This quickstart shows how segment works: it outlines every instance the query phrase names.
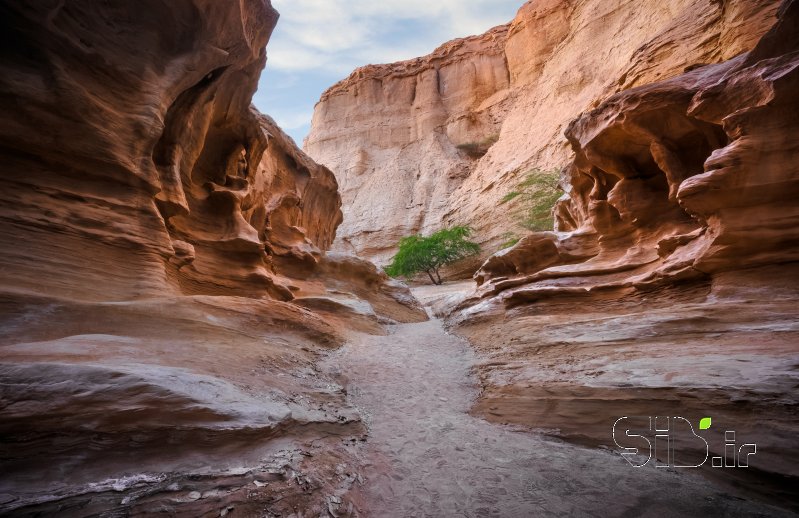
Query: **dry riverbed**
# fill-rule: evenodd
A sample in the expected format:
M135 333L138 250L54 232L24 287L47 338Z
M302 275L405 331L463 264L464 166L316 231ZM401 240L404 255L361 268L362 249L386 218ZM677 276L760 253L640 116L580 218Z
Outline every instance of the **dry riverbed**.
M355 490L358 506L370 516L647 516L790 516L786 511L732 495L691 471L646 467L638 469L631 467L619 454L608 449L585 447L521 428L486 421L469 413L479 396L474 368L477 358L467 342L447 332L439 319L428 322L391 326L389 336L352 335L349 343L326 359L325 366L347 389L349 402L359 408L368 430L363 484ZM432 288L421 296L429 302Z

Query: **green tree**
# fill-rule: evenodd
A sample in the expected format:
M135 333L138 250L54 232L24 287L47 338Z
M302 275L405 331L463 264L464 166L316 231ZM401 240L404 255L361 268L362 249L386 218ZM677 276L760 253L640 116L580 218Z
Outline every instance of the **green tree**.
M504 196L499 204L504 204L516 200L515 204L514 215L519 225L530 231L536 231L553 230L553 209L562 192L558 184L559 171L548 171L537 169L532 169L526 173L524 180L517 185L515 189Z
M402 238L399 243L399 250L385 270L387 274L393 277L403 276L407 278L417 273L425 272L434 284L439 285L443 282L440 275L440 270L443 266L478 253L480 249L479 245L466 239L471 235L472 231L468 226L456 226L451 228L439 230L428 237L424 237L419 235Z

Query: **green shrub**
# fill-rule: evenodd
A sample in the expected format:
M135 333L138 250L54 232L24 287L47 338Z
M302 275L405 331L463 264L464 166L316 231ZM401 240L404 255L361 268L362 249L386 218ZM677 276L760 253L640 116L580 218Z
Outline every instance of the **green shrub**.
M440 275L440 267L478 253L480 249L479 245L466 239L473 232L468 226L456 226L451 228L439 230L428 237L424 237L419 235L402 238L399 243L399 250L392 260L391 264L385 268L386 273L393 277L409 277L417 273L425 272L434 284L439 285L443 282Z
M507 232L502 235L503 239L507 240L500 245L500 250L513 246L519 242L521 238L512 232Z
M560 174L558 170L548 171L537 169L532 169L526 173L524 179L510 192L503 197L500 204L514 202L513 215L519 225L530 231L536 231L553 230L553 209L562 192L558 184Z

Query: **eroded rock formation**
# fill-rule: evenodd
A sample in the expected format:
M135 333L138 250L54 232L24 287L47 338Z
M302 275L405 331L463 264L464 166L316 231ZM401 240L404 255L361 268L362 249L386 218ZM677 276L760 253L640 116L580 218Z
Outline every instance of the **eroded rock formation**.
M365 429L335 383L315 371L315 362L325 349L341 344L344 325L378 333L385 319L425 320L425 313L406 290L360 260L325 256L341 220L340 199L333 173L309 159L271 120L249 108L266 56L264 48L278 15L264 0L143 2L0 2L4 60L0 66L0 219L0 287L0 474L0 512L89 515L114 509L132 515L158 511L196 515L227 513L233 507L246 514L290 511L298 501L317 514L343 504L338 499L355 479L354 471L336 474L336 466L353 461L341 438L358 439ZM357 307L351 314L310 310L309 300L335 296L341 307Z
M779 21L750 52L719 64L700 67L673 78L620 92L571 122L565 132L576 156L564 179L568 193L555 210L557 232L535 233L487 260L476 276L479 286L475 294L458 304L451 320L482 352L483 399L475 410L490 418L553 431L577 441L614 446L608 435L609 420L622 415L690 415L697 420L706 411L759 446L753 471L708 475L791 507L797 504L789 489L797 480L795 444L797 362L799 337L795 305L799 292L799 169L796 162L799 103L799 2L787 1L782 4ZM723 454L722 430L711 430L711 454ZM696 453L691 446L677 442L681 454Z
M799 150L799 144L795 141L797 100L795 48L797 44L791 5L786 4L784 17L753 51L720 64L704 66L672 79L623 91L571 122L565 133L577 157L566 174L567 194L555 210L557 232L532 234L511 249L490 258L476 275L478 285L489 279L499 292L516 285L574 276L624 273L618 284L641 290L679 281L707 278L718 272L799 261L799 235L796 230L799 208L796 203L799 169L792 158ZM506 282L498 277L515 277Z
M773 24L778 1L746 0L727 2L685 0L630 2L527 1L509 25L495 28L483 35L447 43L428 56L398 64L363 67L325 93L315 110L312 128L304 146L311 156L334 171L341 186L345 216L334 249L349 250L382 263L390 258L400 237L453 224L472 224L488 253L495 251L509 234L525 235L501 200L532 168L559 169L568 164L571 151L561 138L569 121L592 108L613 93L682 74L688 68L724 61L752 48L760 36Z

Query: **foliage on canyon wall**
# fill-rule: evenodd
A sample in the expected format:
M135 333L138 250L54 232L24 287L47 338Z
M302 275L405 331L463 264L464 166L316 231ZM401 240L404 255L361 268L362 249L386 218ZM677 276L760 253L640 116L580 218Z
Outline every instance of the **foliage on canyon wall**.
M517 224L527 231L536 231L553 230L553 211L556 203L563 193L559 185L561 172L556 170L550 171L543 171L539 169L533 169L526 172L522 181L517 184L514 188L501 199L500 205L508 204Z
M518 182L517 173L537 167L549 171L571 161L571 151L562 134L572 119L595 107L614 93L681 75L689 68L722 62L752 48L774 22L778 1L650 0L631 2L620 0L534 0L524 4L512 22L473 37L448 42L427 56L397 63L363 67L325 93L315 109L312 128L304 146L311 156L334 171L341 186L345 215L334 246L387 264L401 236L430 232L443 225L467 224L475 228L475 239L493 251L516 226L515 217L499 202ZM500 137L490 146L478 145L485 137L496 134Z

